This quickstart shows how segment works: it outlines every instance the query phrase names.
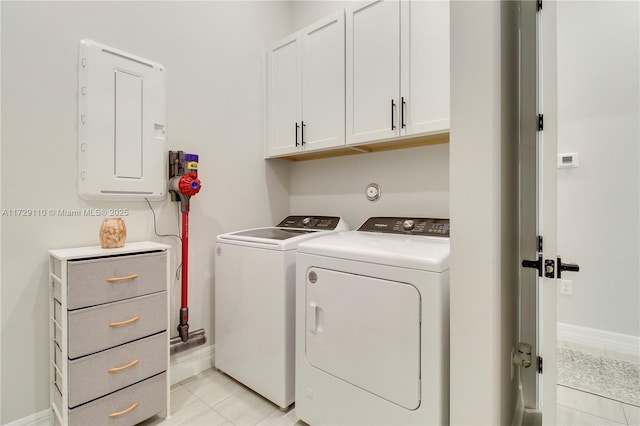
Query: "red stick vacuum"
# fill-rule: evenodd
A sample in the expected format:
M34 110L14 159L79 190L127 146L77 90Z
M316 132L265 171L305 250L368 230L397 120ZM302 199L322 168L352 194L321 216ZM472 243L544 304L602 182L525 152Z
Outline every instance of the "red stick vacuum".
M203 329L189 334L188 319L189 315L188 300L188 252L189 230L189 206L190 198L198 193L201 188L201 183L197 176L198 156L194 154L186 154L181 151L170 151L169 156L169 189L173 201L180 201L182 216L182 252L181 275L181 303L179 315L179 323L177 327L179 337L171 339L171 354L206 342ZM193 337L197 337L191 344L178 346L179 342L186 343Z

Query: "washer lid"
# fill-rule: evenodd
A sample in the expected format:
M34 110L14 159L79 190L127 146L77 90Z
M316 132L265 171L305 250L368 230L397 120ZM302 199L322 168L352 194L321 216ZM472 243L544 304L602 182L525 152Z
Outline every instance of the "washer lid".
M229 234L230 236L256 238L263 238L277 240L284 240L298 236L302 234L312 233L318 231L310 230L291 229L269 228L258 228L249 230L237 232Z
M449 269L449 255L450 249L449 238L414 235L389 234L358 231L349 231L324 235L302 243L298 247L298 253L302 253L394 266L434 272L443 272Z
M344 231L349 229L343 220L339 217L327 216L289 216L279 223L277 226L248 229L240 231L223 234L217 236L217 242L221 242L272 250L295 250L300 242L336 231Z

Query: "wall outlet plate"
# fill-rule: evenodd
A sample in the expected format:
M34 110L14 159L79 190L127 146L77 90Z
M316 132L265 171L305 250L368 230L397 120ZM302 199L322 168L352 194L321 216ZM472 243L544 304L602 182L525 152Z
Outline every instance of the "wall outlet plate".
M572 282L571 280L567 280L561 279L560 282L560 293L564 295L572 295Z

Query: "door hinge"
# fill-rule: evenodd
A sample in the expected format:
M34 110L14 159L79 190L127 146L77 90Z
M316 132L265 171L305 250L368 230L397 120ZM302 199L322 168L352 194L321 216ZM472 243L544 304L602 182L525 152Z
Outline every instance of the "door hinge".
M543 129L543 114L538 114L538 131L542 131Z
M537 238L538 248L537 247L538 253L542 253L543 251L543 238L542 236L538 236Z
M537 370L539 374L543 374L543 358L539 356L540 357L537 357L538 364L537 366Z
M538 12L542 10L542 0L538 0L537 3L537 10Z

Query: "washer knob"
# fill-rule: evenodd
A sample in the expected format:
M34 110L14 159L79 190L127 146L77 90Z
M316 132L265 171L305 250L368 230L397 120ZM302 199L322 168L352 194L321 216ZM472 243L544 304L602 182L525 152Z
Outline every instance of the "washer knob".
M310 226L311 222L311 218L309 217L305 217L307 218L304 218L302 222L303 226L307 227Z
M414 220L408 219L406 221L405 219L402 226L405 231L410 231L414 229L415 225Z

